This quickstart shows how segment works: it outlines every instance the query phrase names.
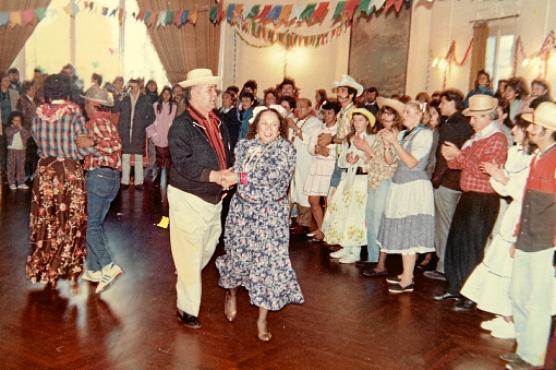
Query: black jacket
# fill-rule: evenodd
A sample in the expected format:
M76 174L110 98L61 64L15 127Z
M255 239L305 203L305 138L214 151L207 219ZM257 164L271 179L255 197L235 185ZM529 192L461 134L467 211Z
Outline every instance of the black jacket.
M131 122L131 115L132 105L130 95L125 96L121 101L117 102L113 112L120 112L118 130L122 143L122 153L129 154L144 154L145 149L146 127L153 123L156 117L150 98L142 94L140 94L135 105L135 109L133 117L133 122Z
M172 161L169 184L178 189L197 196L209 203L216 204L220 202L223 192L222 186L208 181L211 170L220 170L217 156L210 143L203 127L193 121L187 110L179 116L175 118L168 134L169 148ZM220 128L227 159L227 167L231 167L233 163L233 155L231 149L229 134L226 125L221 123Z
M439 136L438 145L436 151L436 164L432 179L433 186L436 188L441 185L453 190L461 191L460 184L460 180L461 170L450 169L445 158L442 155L441 150L444 142L451 142L461 149L463 145L473 134L473 130L469 123L469 120L458 111L445 120L439 127Z

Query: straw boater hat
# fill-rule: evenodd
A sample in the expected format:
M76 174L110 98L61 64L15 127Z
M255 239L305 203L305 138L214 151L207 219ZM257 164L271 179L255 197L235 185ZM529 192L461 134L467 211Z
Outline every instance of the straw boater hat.
M469 100L469 107L462 112L463 115L468 116L479 116L488 114L494 111L498 104L498 99L488 95L477 94L470 97Z
M188 72L186 80L182 81L178 83L181 87L185 88L198 85L210 85L219 84L221 80L220 76L213 76L211 69L205 69L199 68L201 69L194 69Z
M523 113L521 117L525 120L541 126L546 128L550 130L556 131L556 104L549 102L543 102L531 113Z
M85 95L79 95L85 99L97 103L104 106L110 107L114 106L114 102L109 93L104 89L97 86L92 86L87 90Z
M393 109L401 116L402 116L405 108L405 104L400 101L396 99L385 98L380 96L375 99L380 109L384 106L389 107Z
M348 113L348 118L351 120L354 114L359 114L364 116L369 122L371 127L374 127L376 120L374 116L371 112L364 108L355 108Z
M344 74L339 81L334 82L333 85L336 88L344 86L345 87L350 87L354 88L357 92L356 96L358 97L363 93L364 89L362 85L358 83L350 76L346 74Z

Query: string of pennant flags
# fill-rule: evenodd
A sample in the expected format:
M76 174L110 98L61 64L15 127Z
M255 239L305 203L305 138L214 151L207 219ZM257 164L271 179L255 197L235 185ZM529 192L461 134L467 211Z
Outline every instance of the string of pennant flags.
M217 24L224 20L233 25L242 23L246 20L257 23L272 23L276 26L281 25L287 26L297 23L305 23L309 26L322 23L331 12L333 24L352 19L356 14L370 16L373 12L383 10L387 12L392 9L399 13L405 3L408 8L411 4L411 0L339 0L335 2L325 1L317 3L303 4L288 4L284 5L276 4L264 4L246 5L238 3L230 3L225 8L221 1L209 7L184 9L141 10L137 12L128 12L124 8L103 6L95 1L85 1L79 0L63 6L63 11L72 16L76 16L81 12L97 13L103 16L118 18L121 23L126 16L142 22L148 27L163 27L172 26L181 27L187 24L195 25L201 13L208 13L209 22ZM12 11L0 11L0 26L12 27L38 23L47 16L57 14L59 10L43 7L28 9Z

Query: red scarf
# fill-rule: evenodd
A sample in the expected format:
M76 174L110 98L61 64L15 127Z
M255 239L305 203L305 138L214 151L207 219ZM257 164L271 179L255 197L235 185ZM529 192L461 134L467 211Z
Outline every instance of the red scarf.
M211 146L216 153L218 158L219 164L221 169L226 169L227 167L226 153L224 147L224 145L221 133L219 129L220 124L220 120L214 112L209 112L209 117L208 119L202 115L196 110L192 106L188 106L187 110L194 121L204 128Z

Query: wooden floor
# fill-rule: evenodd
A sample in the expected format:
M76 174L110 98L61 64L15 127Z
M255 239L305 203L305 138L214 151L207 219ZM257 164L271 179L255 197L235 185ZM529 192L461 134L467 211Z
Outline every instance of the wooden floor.
M494 339L479 328L480 321L490 317L482 312L458 313L450 312L450 303L438 303L431 299L432 294L443 289L442 283L416 276L416 292L410 295L388 296L384 280L363 279L355 265L341 265L328 259L326 248L312 244L301 237L292 238L290 255L306 300L304 305L291 305L279 312L269 314L269 327L274 336L270 344L257 341L255 324L257 309L249 305L247 293L240 294L237 320L231 324L226 321L223 312L224 291L217 286L217 271L212 261L203 273L204 288L200 318L204 328L196 331L180 326L175 317L175 275L170 251L168 230L154 227L162 212L158 196L152 196L152 189L147 188L142 192L127 190L118 196L108 216L107 228L113 252L126 273L110 290L100 296L94 295L94 287L83 281L79 295L72 295L64 281L56 290L46 290L25 280L24 268L27 252L29 192L4 190L0 196L0 369L378 369L447 369L470 370L504 369L497 355L513 350L513 341ZM388 263L392 273L400 271L400 258L392 257ZM223 253L219 246L216 255Z

